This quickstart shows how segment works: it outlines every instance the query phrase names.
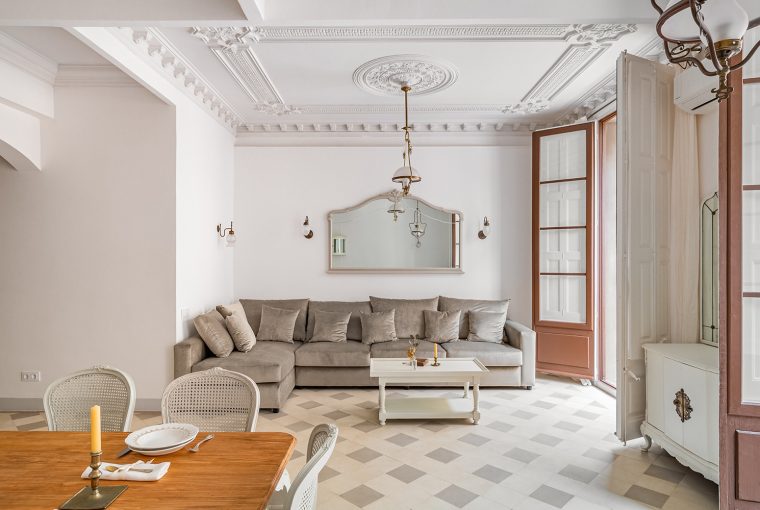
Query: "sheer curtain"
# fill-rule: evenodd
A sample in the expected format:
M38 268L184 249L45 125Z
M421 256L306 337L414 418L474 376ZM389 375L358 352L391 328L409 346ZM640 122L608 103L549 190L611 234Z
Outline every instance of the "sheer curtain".
M676 107L675 112L673 149L673 161L671 181L670 228L669 335L672 343L689 343L699 341L699 307L700 217L700 181L698 160L696 115L691 115Z

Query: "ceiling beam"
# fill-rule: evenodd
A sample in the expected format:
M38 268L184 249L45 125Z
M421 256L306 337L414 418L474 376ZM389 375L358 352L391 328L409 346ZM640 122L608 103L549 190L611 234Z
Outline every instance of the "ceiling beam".
M486 23L579 23L654 23L658 15L647 0L498 0L391 0L322 0L318 2L311 0L259 0L265 3L265 20L269 23L339 23L343 22L372 23L440 23L463 22Z
M120 26L140 27L149 26L245 26L251 23L246 16L255 15L258 10L247 4L257 5L255 0L114 0L1 0L0 5L0 26L99 26L103 27ZM260 21L260 15L253 19Z

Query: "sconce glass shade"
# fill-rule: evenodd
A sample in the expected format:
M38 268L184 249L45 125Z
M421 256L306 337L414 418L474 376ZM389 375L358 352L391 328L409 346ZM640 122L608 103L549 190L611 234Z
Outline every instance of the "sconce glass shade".
M486 236L490 235L491 230L490 223L484 223L482 230L483 234Z
M700 12L705 26L710 33L714 43L725 40L742 39L748 27L749 18L746 12L736 0L710 0L701 6ZM670 0L665 11L685 2L687 7L668 19L662 26L662 34L667 38L680 41L692 41L701 40L707 42L701 33L699 27L694 20L691 9L688 5L689 0Z
M225 237L227 247L234 247L234 246L236 242L236 236L234 232L235 231L229 231Z
M312 232L310 225L306 224L304 226L303 224L302 231L303 235L306 236L311 232Z

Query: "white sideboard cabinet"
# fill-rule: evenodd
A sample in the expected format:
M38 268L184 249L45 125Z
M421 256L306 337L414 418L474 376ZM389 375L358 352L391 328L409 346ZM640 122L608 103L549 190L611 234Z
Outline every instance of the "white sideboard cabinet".
M718 417L719 395L719 369L718 348L702 344L663 344L644 344L646 359L646 417L641 427L642 434L647 442L645 450L650 448L653 440L681 463L717 483L719 479L718 463L719 427Z

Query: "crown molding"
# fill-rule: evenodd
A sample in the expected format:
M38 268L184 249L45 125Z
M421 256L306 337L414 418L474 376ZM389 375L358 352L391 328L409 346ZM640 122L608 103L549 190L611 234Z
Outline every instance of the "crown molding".
M119 69L112 65L59 65L57 74L55 80L55 87L140 87L138 83Z
M22 69L50 84L54 84L58 68L58 64L47 57L42 55L5 33L0 31L0 59L1 59Z
M322 123L312 122L310 123L246 123L238 128L238 133L325 133L329 134L342 133L379 133L396 135L402 131L402 123L350 122L336 122ZM528 132L545 127L550 127L549 123L535 123L473 122L427 122L423 123L412 123L411 127L414 136L420 133L509 133Z
M336 42L400 40L490 41L563 41L574 33L574 26L567 24L535 24L531 25L513 24L470 24L466 25L404 25L400 26L388 25L366 26L262 26L252 27L245 36L258 43L281 42Z
M239 132L234 145L245 147L293 147L297 146L314 147L343 147L347 146L368 147L374 146L383 147L397 147L399 142L399 133L395 131L381 132L362 132L342 130L328 132L320 131L286 132ZM531 142L531 133L527 130L512 131L511 128L500 132L495 131L485 132L474 131L446 132L422 132L414 135L414 147L429 146L529 146Z
M169 81L189 96L200 106L226 126L233 131L242 123L242 119L234 109L212 85L166 37L156 28L137 29L129 27L124 27L119 30L125 35L126 42L131 43L132 47L145 57L166 76Z

